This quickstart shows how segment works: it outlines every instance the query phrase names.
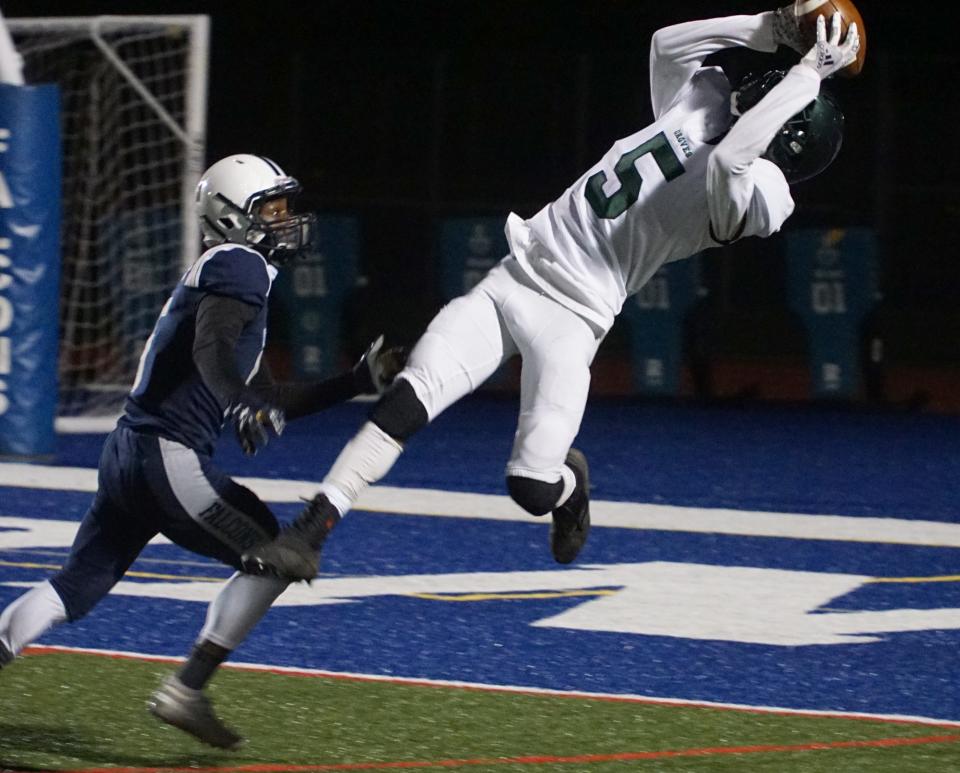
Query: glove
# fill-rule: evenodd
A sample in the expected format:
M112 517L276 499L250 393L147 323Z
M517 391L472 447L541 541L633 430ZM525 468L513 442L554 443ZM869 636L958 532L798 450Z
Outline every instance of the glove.
M252 456L256 454L259 449L268 443L270 435L268 430L278 437L282 434L286 423L284 414L281 409L264 404L256 400L246 400L242 398L228 410L228 416L233 423L237 439L245 455Z
M837 12L832 16L829 40L827 36L825 16L821 15L817 18L817 39L813 48L801 58L801 63L816 71L822 80L827 78L854 62L860 47L859 33L856 23L850 24L844 41L840 43L841 31L841 15Z
M773 11L773 32L774 42L778 45L784 45L802 54L807 53L808 47L804 44L793 3Z
M383 393L406 364L407 353L404 347L393 347L383 350L384 338L382 333L369 347L354 367L353 372L362 392L372 392Z

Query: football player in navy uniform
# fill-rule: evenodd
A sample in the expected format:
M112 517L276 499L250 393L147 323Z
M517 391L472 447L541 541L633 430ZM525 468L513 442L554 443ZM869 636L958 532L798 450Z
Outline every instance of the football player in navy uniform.
M262 358L267 332L268 297L279 268L306 250L316 227L314 214L293 214L293 201L301 186L269 159L254 155L234 155L216 162L203 176L197 188L197 205L206 251L180 278L144 347L135 381L115 430L107 437L100 460L98 489L62 569L9 605L0 616L0 666L10 662L22 649L54 625L83 618L123 576L148 542L159 533L187 549L239 568L242 552L277 535L279 525L270 510L256 495L216 468L211 457L225 422L231 423L245 452L250 454L284 429L285 421L320 411L363 392L381 391L403 364L399 350L383 350L381 336L353 369L323 382L274 384ZM154 714L216 746L231 748L241 740L218 720L201 689L215 669L242 640L288 583L237 573L211 605L206 626L191 657L178 675L168 678L149 704ZM217 622L225 605L234 607L229 627L220 626L211 640L206 631Z

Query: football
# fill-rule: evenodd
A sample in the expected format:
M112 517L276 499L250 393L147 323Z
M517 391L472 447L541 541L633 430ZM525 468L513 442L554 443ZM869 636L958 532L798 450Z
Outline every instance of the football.
M838 73L849 78L858 75L863 69L867 47L867 39L865 27L860 13L851 0L794 0L794 10L804 43L812 47L816 41L816 28L817 16L825 15L829 35L830 21L834 13L840 13L842 18L841 28L842 34L841 40L845 39L848 27L853 21L857 24L860 40L860 48L855 61Z

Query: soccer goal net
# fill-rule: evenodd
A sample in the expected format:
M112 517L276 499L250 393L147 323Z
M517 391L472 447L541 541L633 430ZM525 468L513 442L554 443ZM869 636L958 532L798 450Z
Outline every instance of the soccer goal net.
M162 304L186 262L193 259L199 238L193 208L194 189L204 162L209 21L203 16L113 17L7 19L16 46L23 58L26 83L58 83L62 100L63 200L59 376L60 384L59 411L60 416L93 416L117 413L135 375L139 356Z

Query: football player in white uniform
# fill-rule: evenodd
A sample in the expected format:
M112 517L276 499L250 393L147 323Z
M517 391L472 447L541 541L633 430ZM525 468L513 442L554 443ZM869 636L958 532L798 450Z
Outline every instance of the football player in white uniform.
M589 531L588 468L584 455L571 447L582 420L594 354L628 296L641 288L662 264L748 236L765 237L777 232L795 208L789 185L821 172L834 159L842 141L842 114L833 99L821 92L821 81L855 61L860 38L855 24L841 41L840 17L819 18L816 45L804 52L792 6L771 12L681 23L655 32L649 53L654 123L619 141L556 200L528 220L510 214L506 229L511 252L473 290L442 308L414 348L404 369L339 456L309 507L273 541L245 555L244 570L301 580L315 577L323 539L367 487L389 471L409 437L450 405L482 384L505 360L518 352L522 357L521 406L512 453L505 469L511 498L535 517L551 512L550 548L558 563L574 561ZM787 72L771 71L734 89L720 68L702 66L707 55L737 45L772 54L781 43L800 51L802 59Z
M274 576L279 585L316 576L322 542L367 486L383 477L399 456L407 439L450 405L482 384L506 359L518 353L522 356L521 407L513 449L506 468L508 492L519 505L537 517L552 511L551 551L560 564L574 561L589 533L588 467L584 454L570 447L578 431L586 401L591 360L627 297L640 289L662 264L747 236L774 234L795 208L788 185L821 172L835 157L842 139L842 115L834 102L819 90L821 81L851 63L859 50L858 32L853 24L842 42L839 16L826 25L820 18L816 45L804 53L791 7L768 13L690 22L659 30L653 37L649 61L655 123L615 143L607 154L552 203L527 221L511 214L506 228L511 251L473 290L441 309L417 344L406 365L374 407L368 420L342 451L317 494L278 538L246 551L241 560L244 573ZM805 54L787 73L772 71L732 89L721 69L701 66L708 54L736 45L773 53L783 43ZM211 606L203 641L239 643L265 609L236 578ZM207 706L193 712L191 703L178 700L179 726L210 742L211 732L225 730ZM204 658L203 646L196 648L181 671L197 672L206 683L223 658Z

